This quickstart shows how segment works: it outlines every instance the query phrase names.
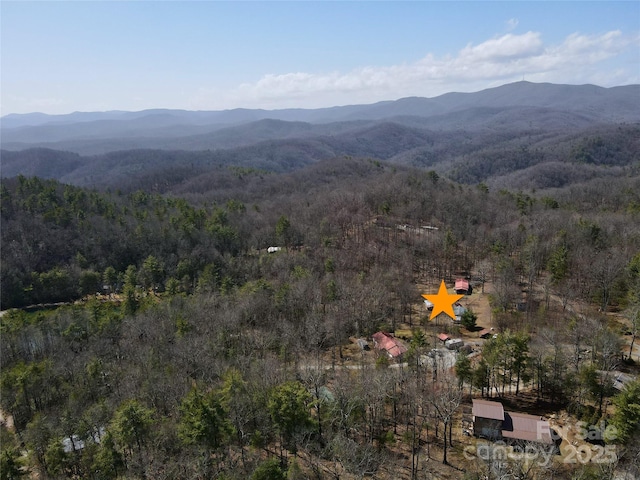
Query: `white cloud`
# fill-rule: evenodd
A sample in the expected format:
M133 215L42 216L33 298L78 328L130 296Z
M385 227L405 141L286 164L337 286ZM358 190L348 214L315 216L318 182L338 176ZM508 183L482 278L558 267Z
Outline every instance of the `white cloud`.
M458 58L463 61L474 62L489 62L507 60L513 58L524 58L533 56L539 54L543 47L539 32L528 32L521 35L506 34L500 37L488 40L476 46L469 45L459 52Z
M347 72L331 72L319 74L303 72L265 75L254 83L244 83L225 95L225 108L239 106L271 108L291 106L312 107L392 99L410 95L433 96L450 91L470 91L526 77L533 81L552 81L560 83L597 83L604 86L611 86L621 78L634 78L639 82L637 65L628 65L609 72L603 72L598 63L627 53L629 47L636 48L640 45L639 36L625 36L619 31L612 31L597 35L571 34L559 45L545 45L540 33L531 31L518 35L509 33L485 41L476 45L469 44L455 54L439 57L429 54L414 63L385 66L366 66ZM207 92L202 90L198 98L206 103Z
M519 24L519 20L516 18L512 18L508 20L507 19L506 26L507 30L510 31L514 30L518 25Z

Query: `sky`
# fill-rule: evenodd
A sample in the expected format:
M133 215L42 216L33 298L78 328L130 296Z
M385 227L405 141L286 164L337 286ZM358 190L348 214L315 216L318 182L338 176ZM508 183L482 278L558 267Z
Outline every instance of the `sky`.
M0 114L39 112L59 115L76 111L138 110L161 108L194 110L309 108L371 103L411 96L433 97L449 92L472 92L521 80L570 84L594 84L606 87L640 83L640 1L471 1L293 1L52 1L0 1Z

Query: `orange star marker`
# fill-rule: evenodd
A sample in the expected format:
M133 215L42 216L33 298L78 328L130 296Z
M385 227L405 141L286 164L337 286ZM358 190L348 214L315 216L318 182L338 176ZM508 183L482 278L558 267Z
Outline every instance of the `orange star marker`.
M432 302L434 306L431 315L430 320L432 320L440 313L444 313L453 319L455 319L455 314L453 310L453 304L462 298L465 295L449 294L447 291L444 280L442 280L437 294L423 294L422 297Z

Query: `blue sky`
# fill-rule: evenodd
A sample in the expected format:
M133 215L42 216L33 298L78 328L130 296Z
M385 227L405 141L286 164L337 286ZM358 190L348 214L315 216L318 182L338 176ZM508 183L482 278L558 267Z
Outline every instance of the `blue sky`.
M152 1L104 2L86 1L40 2L4 0L0 2L1 42L1 114L39 112L58 114L75 111L138 110L150 108L177 108L193 110L214 110L234 108L310 108L391 100L408 96L432 97L451 91L471 92L519 80L575 84L591 83L607 87L640 82L640 1L500 2L363 1L231 2L213 1Z

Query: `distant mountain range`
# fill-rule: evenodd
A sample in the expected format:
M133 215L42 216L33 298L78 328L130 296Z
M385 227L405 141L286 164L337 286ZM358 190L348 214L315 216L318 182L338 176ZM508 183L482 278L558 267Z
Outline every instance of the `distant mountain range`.
M170 170L187 164L195 167L193 174L199 174L215 165L234 165L278 172L294 170L324 159L346 155L368 157L402 165L432 168L456 180L466 182L488 181L498 176L509 185L517 176L518 184L529 181L522 171L531 168L540 170L542 163L576 161L590 164L586 171L597 165L624 166L638 161L638 130L640 123L640 85L605 88L589 85L579 86L518 82L473 93L450 93L433 98L409 98L372 104L315 109L195 111L173 110L118 111L48 115L39 113L6 115L0 119L2 150L2 177L24 174L52 177L71 183L98 186L102 183L116 184L151 169L171 175ZM544 172L566 170L566 166L557 165L549 171L548 164ZM588 143L592 137L600 137L604 145Z
M474 93L450 93L434 98L408 98L371 104L315 109L257 110L240 109L219 111L152 110L136 112L117 111L84 113L78 112L65 115L27 114L10 114L0 119L2 148L16 150L36 146L67 150L87 154L134 148L184 149L193 150L236 147L270 139L332 135L362 127L364 122L392 121L404 125L435 130L468 129L501 129L582 127L596 124L640 121L640 85L605 88L589 85L577 86L518 82ZM266 119L282 121L265 123Z

